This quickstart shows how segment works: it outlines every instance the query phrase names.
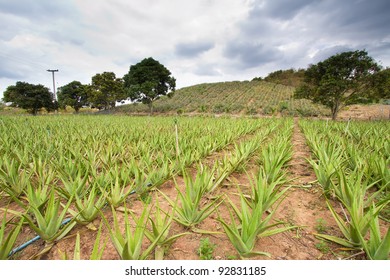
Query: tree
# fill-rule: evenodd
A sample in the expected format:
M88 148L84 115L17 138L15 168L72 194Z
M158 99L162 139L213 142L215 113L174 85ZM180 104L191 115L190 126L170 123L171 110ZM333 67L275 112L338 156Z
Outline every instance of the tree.
M168 69L157 61L150 57L144 59L140 62L131 66L128 73L124 77L124 85L127 92L128 96L132 101L141 102L149 106L151 115L153 112L153 102L163 96L168 95L168 97L172 97L176 86L176 81Z
M361 51L357 50L337 54L323 61L311 66L306 70L305 75L304 84L296 89L294 96L296 98L306 98L312 100L313 102L323 104L331 109L332 119L335 120L339 111L343 106L359 102L360 98L367 94L370 77L380 70L380 66L369 56L365 50Z
M88 92L87 85L83 85L81 82L77 81L73 81L73 82L67 84L67 85L63 86L58 89L58 102L60 107L65 108L66 106L70 106L78 113L79 109L88 104L87 95Z
M125 97L124 93L123 80L119 78L117 78L113 72L104 72L104 73L93 76L90 90L89 94L88 101L90 101L94 107L101 109L109 109L115 107L115 102L124 99Z
M301 85L303 81L304 77L305 70L304 69L300 69L296 70L292 68L291 69L283 70L279 70L269 73L264 79L264 81L269 82L271 82L288 86L292 86L296 87Z
M53 102L52 96L48 88L41 85L36 85L18 81L15 85L9 86L4 93L4 98L2 99L6 102L12 102L12 106L19 107L27 110L30 114L36 115L41 108L45 108L49 111L56 109L56 102Z
M371 83L371 96L373 100L377 101L381 99L390 99L390 68L387 68L383 70L376 73L372 76Z

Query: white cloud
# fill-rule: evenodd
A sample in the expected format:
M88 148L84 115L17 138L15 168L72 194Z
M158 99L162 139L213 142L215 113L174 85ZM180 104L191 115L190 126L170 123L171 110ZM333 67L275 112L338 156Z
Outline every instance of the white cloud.
M388 50L389 43L390 7L388 0L369 1L365 0L332 0L322 1L304 0L294 1L268 0L201 0L193 1L171 0L82 0L62 1L44 0L38 1L16 0L10 1L0 0L0 25L8 27L0 29L0 97L7 86L19 80L43 84L51 89L51 76L45 69L52 68L61 70L56 75L57 87L76 80L89 84L92 75L106 71L113 71L119 77L127 73L129 67L146 57L153 57L166 66L176 78L178 88L189 85L206 82L251 79L279 69L300 68L341 50L366 48L367 52L386 66L390 65Z

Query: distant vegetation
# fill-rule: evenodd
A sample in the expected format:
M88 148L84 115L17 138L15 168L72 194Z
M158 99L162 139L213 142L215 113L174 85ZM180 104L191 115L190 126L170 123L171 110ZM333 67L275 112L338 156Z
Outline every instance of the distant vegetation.
M282 114L283 115L296 115L309 116L328 115L329 113L325 107L313 104L307 100L299 100L293 99L293 95L295 87L263 81L254 80L252 81L236 81L230 82L208 83L182 88L176 91L174 96L170 98L164 97L154 102L154 112L161 113L197 113L226 114L242 114L253 115L257 114L272 115ZM148 113L148 106L143 104L135 103L114 108L114 112L119 113Z
M286 70L279 70L272 72L265 77L266 78L257 77L252 80L255 81L262 81L271 82L288 86L298 87L299 86L303 83L304 79L305 69L297 69L299 70L292 69L288 69Z

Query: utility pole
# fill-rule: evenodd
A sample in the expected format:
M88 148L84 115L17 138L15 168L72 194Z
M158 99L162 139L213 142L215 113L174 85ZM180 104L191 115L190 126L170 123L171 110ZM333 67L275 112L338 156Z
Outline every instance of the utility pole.
M53 85L53 97L56 102L57 100L55 85L55 80L54 73L59 71L58 69L54 70L52 70L48 69L47 71L52 73Z

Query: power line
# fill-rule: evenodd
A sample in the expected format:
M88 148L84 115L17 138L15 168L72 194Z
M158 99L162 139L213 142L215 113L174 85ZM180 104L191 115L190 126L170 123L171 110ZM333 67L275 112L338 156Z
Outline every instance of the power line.
M19 56L15 56L5 52L2 50L0 50L0 56L4 58L5 60L9 60L11 63L12 61L18 63L19 65L21 64L25 66L28 66L36 68L46 68L45 64L35 61L25 57Z

